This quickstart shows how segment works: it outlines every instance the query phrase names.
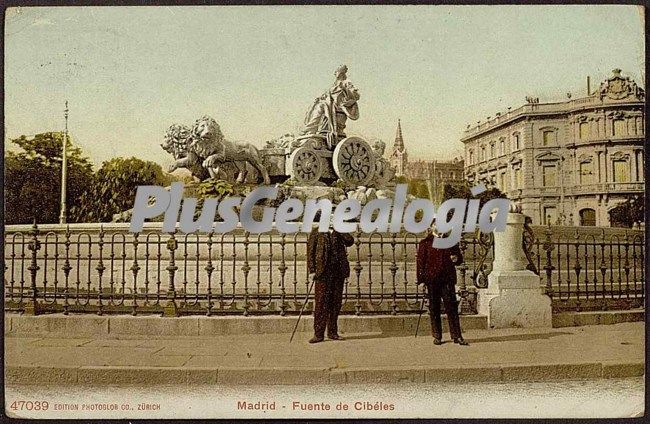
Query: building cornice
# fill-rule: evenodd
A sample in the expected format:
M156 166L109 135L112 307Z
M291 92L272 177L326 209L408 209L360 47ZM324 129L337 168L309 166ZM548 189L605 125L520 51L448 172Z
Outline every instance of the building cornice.
M645 91L640 87L628 76L623 76L620 68L612 69L612 76L605 79L597 90L586 97L572 99L569 94L569 100L560 102L540 103L538 98L526 97L526 104L514 110L509 109L505 114L497 113L495 118L488 117L486 122L482 123L480 121L474 126L469 125L460 141L465 143L489 132L498 129L523 117L528 118L536 116L544 116L562 114L568 114L601 108L636 107L645 107Z
M542 103L530 103L484 122L478 124L467 129L460 141L466 143L472 140L488 133L502 128L519 120L534 117L569 114L603 108L634 107L644 108L646 102L637 100L631 101L613 101L600 98L596 96L590 96L571 100L564 102Z

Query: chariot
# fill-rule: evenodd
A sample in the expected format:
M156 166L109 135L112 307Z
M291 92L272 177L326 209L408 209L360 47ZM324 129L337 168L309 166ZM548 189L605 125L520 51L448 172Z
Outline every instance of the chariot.
M293 147L266 147L260 151L262 160L268 171L271 178L277 181L290 177L299 185L312 185L320 181L330 183L338 179L351 186L367 185L375 181L382 181L387 175L388 167L384 159L374 151L370 144L360 137L354 136L339 138L335 136L332 143L328 142L327 135L318 134L298 137Z

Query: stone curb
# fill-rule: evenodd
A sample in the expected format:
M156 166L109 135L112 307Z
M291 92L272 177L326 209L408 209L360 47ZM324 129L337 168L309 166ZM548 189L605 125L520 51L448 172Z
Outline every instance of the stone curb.
M548 364L516 364L461 368L457 367L411 367L328 369L324 368L232 368L138 367L116 366L101 367L97 366L67 367L7 366L5 370L5 384L25 385L38 384L77 385L150 385L171 384L194 385L210 384L231 385L294 385L375 383L384 384L408 382L421 383L459 382L518 382L571 380L605 378L622 378L644 376L644 362L605 362L600 363Z
M165 318L157 316L141 316L115 315L109 316L52 314L35 316L5 313L5 334L9 336L36 336L45 334L63 337L147 335L166 336L210 336L256 334L291 333L296 323L297 316L256 316L252 317L232 316L216 316L212 317L196 316ZM351 333L378 332L399 335L414 335L418 315L342 315L339 320L341 331ZM645 310L626 310L620 311L567 312L552 315L553 328L593 325L607 325L625 322L645 321ZM483 315L461 315L461 327L466 330L487 329L487 317ZM306 316L301 319L297 332L310 332L313 325L313 317ZM429 331L428 317L423 315L418 334L426 335ZM447 331L447 318L443 315L443 330Z
M569 327L591 325L609 325L627 322L634 322L645 321L645 310L640 309L636 310L599 311L579 312L565 312L552 315L552 324L553 328Z
M221 316L211 317L197 316L164 318L159 316L131 316L117 315L109 316L53 314L34 316L11 314L5 314L5 334L9 336L27 336L32 337L45 334L62 337L155 335L160 336L210 336L291 333L296 323L297 316L256 316L252 317L230 316ZM339 327L343 333L363 333L378 332L399 335L414 335L418 315L381 315L353 316L344 315L339 318ZM461 323L462 329L487 329L487 317L480 315L462 315ZM306 316L301 319L297 332L310 332L313 328L313 316ZM423 316L418 333L423 335L430 334L428 316ZM447 317L443 315L443 330L447 331Z

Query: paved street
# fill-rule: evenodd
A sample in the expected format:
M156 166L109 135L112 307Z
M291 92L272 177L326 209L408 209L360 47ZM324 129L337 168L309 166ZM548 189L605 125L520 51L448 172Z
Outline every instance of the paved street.
M328 341L314 345L307 344L310 333L298 333L292 344L287 333L263 335L237 335L213 337L169 337L139 336L63 338L57 336L41 337L10 336L6 338L7 379L9 383L108 384L159 384L174 383L197 384L334 384L460 381L524 381L611 377L642 376L644 359L644 322L632 322L619 324L545 329L468 330L465 334L471 346L465 347L448 342L441 346L434 346L430 337L394 336L383 333L344 334L346 341Z

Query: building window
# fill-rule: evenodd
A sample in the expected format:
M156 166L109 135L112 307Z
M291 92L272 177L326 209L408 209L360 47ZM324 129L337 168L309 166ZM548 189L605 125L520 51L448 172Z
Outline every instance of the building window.
M553 144L554 144L554 131L548 130L543 132L543 138L542 143L543 141L543 146L549 146Z
M521 168L515 168L514 171L514 175L515 179L514 184L515 184L515 188L520 189L521 189L523 185L522 172Z
M595 226L596 224L596 214L594 209L588 208L586 208L579 211L580 223L581 226Z
M495 142L492 142L490 145L490 158L494 158L496 156L495 149Z
M502 140L500 142L500 149L499 154L501 155L505 155L505 142L506 141Z
M589 184L593 183L593 162L584 162L579 164L579 184Z
M514 149L515 151L520 150L520 135L518 134L514 134Z
M471 150L469 150L468 155L468 160L469 164L473 164L473 151Z
M613 122L613 136L623 136L625 133L624 128L625 130L625 120L621 119L615 119Z
M506 192L508 190L507 185L506 172L504 171L500 173L499 180L499 188L502 192Z
M557 210L555 206L545 206L543 210L543 221L544 225L548 225L549 224L554 225L557 221Z
M485 146L482 146L481 149L481 153L479 159L480 161L484 161L486 158L485 153L486 155L486 150Z
M556 165L542 165L542 174L543 186L548 187L552 187L556 186Z
M586 140L590 138L590 124L587 122L583 122L579 124L579 129L580 139L582 140Z
M628 164L626 160L613 160L613 182L621 183L625 183L630 181L630 175L629 168Z

